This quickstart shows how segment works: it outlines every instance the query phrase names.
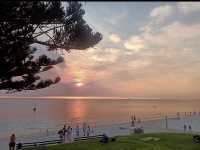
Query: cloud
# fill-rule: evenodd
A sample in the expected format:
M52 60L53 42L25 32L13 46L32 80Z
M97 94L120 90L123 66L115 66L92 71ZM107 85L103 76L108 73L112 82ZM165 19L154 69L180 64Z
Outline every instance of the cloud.
M178 8L182 13L186 14L200 11L200 2L178 2Z
M130 62L130 66L133 68L138 68L147 66L151 63L147 60L134 60Z
M119 35L117 34L111 34L109 37L110 41L114 43L120 43L122 41Z
M173 14L173 7L169 5L163 5L158 7L157 7L153 9L150 13L150 17L154 18L155 20L156 18L156 23L160 23L162 22L168 17Z
M176 51L181 50L182 52L183 48L193 47L194 43L198 43L197 42L198 37L200 37L200 33L199 28L200 28L200 24L190 25L186 25L176 21L177 22L174 22L169 25L161 27L159 31L157 33L147 34L143 33L143 35L140 35L143 37L145 45L148 45L148 47L164 48L173 50L175 49Z
M148 53L148 52L152 51L156 52L156 54L165 52L165 54L167 53L169 54L180 53L184 52L184 49L198 49L199 44L198 40L200 37L200 32L199 27L200 29L200 25L199 23L193 24L184 24L180 22L176 21L170 24L162 26L158 29L157 26L152 26L148 24L144 27L149 28L149 30L140 30L141 32L137 35L133 35L128 39L124 45L127 49L134 49L136 46L136 51L143 50ZM151 32L148 31L150 30Z
M124 45L126 49L135 50L139 53L133 53L127 61L123 63L125 67L119 72L122 80L118 82L119 86L124 90L124 93L130 93L139 94L137 93L148 95L148 94L160 96L175 95L175 96L179 95L198 95L196 90L197 86L196 82L199 83L199 79L195 79L200 73L198 69L200 62L198 61L200 56L199 51L200 44L198 39L200 38L200 23L197 22L192 24L185 24L177 20L173 22L167 24L160 24L159 27L152 23L155 18L153 16L152 19L143 26L138 34L133 34L125 41ZM127 79L125 81L126 75L128 71ZM159 89L159 93L155 92ZM173 87L170 86L173 82ZM121 69L123 67L117 66Z
M131 50L135 52L138 52L144 48L144 42L142 38L138 36L132 36L131 38L124 42L124 47L129 50Z
M96 64L103 63L107 64L111 63L115 63L117 60L120 54L121 49L120 51L120 49L112 48L103 48L105 49L100 49L96 51L96 52L91 55L91 57L92 61L96 63Z

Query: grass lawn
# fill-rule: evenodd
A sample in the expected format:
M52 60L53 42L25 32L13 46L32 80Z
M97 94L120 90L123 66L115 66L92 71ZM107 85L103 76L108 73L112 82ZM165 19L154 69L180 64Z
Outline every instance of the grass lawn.
M190 134L184 134L160 133L157 133L153 134L145 134L137 135L125 136L117 137L117 141L104 144L100 143L98 140L94 140L80 141L68 144L64 144L60 145L50 146L36 148L26 149L29 150L200 150L200 144L194 143L192 140L192 135Z

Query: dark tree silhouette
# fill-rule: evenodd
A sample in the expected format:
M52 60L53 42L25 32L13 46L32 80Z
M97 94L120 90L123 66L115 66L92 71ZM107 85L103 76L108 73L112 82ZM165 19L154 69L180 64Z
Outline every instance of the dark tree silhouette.
M41 1L2 1L0 4L0 89L11 91L30 90L34 90L47 87L60 81L60 77L44 80L40 78L40 73L50 69L57 64L63 62L63 58L61 56L55 60L50 59L45 55L40 56L38 59L34 59L33 54L38 50L30 46L31 44L36 43L48 46L48 50L54 50L63 49L69 52L71 50L83 50L93 46L99 42L102 38L102 35L98 32L94 32L82 17L85 13L80 2L66 2L66 9L64 9L59 1L53 1L49 2ZM39 37L44 35L48 37L47 41L39 40ZM16 77L21 77L16 79Z

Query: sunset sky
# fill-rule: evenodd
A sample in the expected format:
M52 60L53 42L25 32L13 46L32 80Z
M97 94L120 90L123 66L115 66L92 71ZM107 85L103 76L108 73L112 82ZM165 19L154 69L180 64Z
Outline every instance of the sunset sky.
M190 97L195 98L200 96L200 18L200 2L193 3L177 2L169 2L165 3L153 2L87 2L82 4L86 12L85 19L94 30L103 34L103 40L96 46L85 51L77 51L75 50L70 53L65 52L65 62L54 67L55 68L43 74L43 77L48 78L60 75L62 79L61 82L48 88L34 91L25 91L7 95L4 91L1 91L1 96L108 96L131 97L163 97L167 98ZM46 47L39 45L33 45L41 49L41 53L46 53ZM60 55L54 51L48 54L54 57Z

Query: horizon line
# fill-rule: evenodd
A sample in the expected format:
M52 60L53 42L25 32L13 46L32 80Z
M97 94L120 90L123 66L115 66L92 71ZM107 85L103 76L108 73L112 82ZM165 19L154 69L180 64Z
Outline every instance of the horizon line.
M99 96L29 96L31 97L27 96L0 96L0 100L3 99L13 99L11 98L20 99L29 99L27 98L32 99L157 99L155 100L164 99L178 99L176 100L181 99L200 99L200 98L194 97L189 98L177 97L161 97L163 98L159 97L160 98L156 97L122 97L106 96L101 96L103 97Z
M36 99L40 98L45 99L56 99L54 98L63 99L81 99L79 98L84 99L128 99L133 98L138 99L136 98L141 99L160 99L158 98L154 98L138 97L122 97L106 96L0 96L0 99L5 98L18 98L16 99L21 98L23 99L27 98L31 98Z

